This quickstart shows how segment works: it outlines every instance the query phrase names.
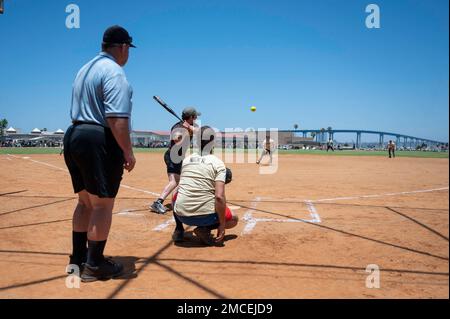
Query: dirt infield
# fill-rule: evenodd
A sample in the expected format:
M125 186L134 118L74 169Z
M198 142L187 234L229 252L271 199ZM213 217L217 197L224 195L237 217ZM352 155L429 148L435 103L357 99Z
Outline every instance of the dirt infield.
M449 196L448 187L449 160L445 159L310 156L280 155L279 171L274 175L259 175L256 164L232 164L234 180L227 188L227 199L241 219L237 228L228 231L225 247L202 247L189 230L190 240L178 246L171 243L171 214L163 216L149 212L147 207L167 182L162 154L155 153L137 154L137 167L131 174L126 173L115 205L112 230L105 252L126 265L128 275L115 280L82 284L80 288L67 288L65 270L71 248L71 217L76 201L62 157L58 155L0 155L0 298L449 298ZM380 288L366 288L366 266L374 263L380 267Z

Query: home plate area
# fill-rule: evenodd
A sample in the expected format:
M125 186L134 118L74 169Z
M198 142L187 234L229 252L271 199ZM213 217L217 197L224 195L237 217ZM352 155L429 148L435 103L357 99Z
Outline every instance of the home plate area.
M257 197L252 203L241 219L241 222L245 225L242 232L242 235L249 234L254 231L258 223L320 223L321 221L320 217L314 205L311 201L297 202L285 202L268 197Z
M242 229L241 235L249 234L253 232L259 223L320 223L321 220L316 208L312 201L294 202L285 202L268 197L257 197L248 205L244 205L248 203L234 203L228 202L228 207L240 217L240 222ZM162 231L168 229L172 229L168 226L175 224L174 218L169 219L153 228L153 231Z

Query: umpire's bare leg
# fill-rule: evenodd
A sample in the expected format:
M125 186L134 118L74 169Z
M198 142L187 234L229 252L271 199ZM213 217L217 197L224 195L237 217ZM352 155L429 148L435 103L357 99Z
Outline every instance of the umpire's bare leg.
M123 266L105 258L103 254L111 226L112 220L112 214L115 198L101 198L96 195L91 194L84 190L78 193L79 201L75 209L73 219L73 244L74 250L71 259L71 263L76 259L80 264L80 256L86 256L81 262L83 270L81 276L82 281L86 282L109 278L117 276L121 274L123 270ZM86 240L88 244L86 248ZM74 260L73 256L77 256Z
M80 265L87 262L94 264L100 263L99 257L103 257L104 244L108 237L112 220L112 212L114 204L114 198L99 198L98 196L90 194L85 190L78 193L78 202L73 215L73 241L74 241L72 257L76 259L71 263ZM78 245L77 242L82 242L86 243L88 240L91 244L94 242L103 242L99 244L93 244L102 246L101 252L100 256L95 256L95 254L89 254L86 245Z
M89 199L92 206L91 216L88 227L88 240L93 241L106 241L108 237L111 225L112 219L112 214L115 198L100 198L95 195L89 194Z
M81 264L86 262L87 250L87 234L92 210L92 206L90 202L88 193L84 190L78 193L78 202L76 207L74 211L72 224L73 234L73 242L74 242L72 255L71 256L71 264L75 264L81 267Z

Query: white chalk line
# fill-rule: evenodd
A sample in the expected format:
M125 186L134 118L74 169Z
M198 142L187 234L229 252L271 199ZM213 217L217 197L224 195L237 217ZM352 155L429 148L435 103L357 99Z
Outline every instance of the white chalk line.
M261 197L257 197L252 201L251 205L251 209L247 210L244 215L243 220L246 221L246 224L242 232L242 234L249 234L255 227L258 221L252 217L252 213L257 206L260 201L261 201Z
M123 216L144 216L144 214L138 213L133 212L132 210L126 209L121 211L116 215Z
M165 229L172 224L176 223L175 222L175 220L176 219L172 218L168 220L159 225L154 228L153 227L153 231L161 231Z
M315 203L329 201L345 200L349 200L365 198L376 198L390 196L408 195L409 194L424 193L440 191L445 190L449 190L449 187L441 187L443 188L439 188L420 190L408 191L392 193L377 194L367 195L363 195L351 196L343 197L329 198L313 200L307 200L304 202L308 202Z
M243 218L243 219L246 223L246 224L242 232L242 235L248 234L252 232L252 231L255 227L258 221L254 218L252 217L252 213L250 212L246 212Z
M67 173L69 173L67 169L64 169L60 167L44 162L39 161L31 159L30 157L21 157L9 154L7 154L7 155L17 159L23 159L28 160L35 163L43 165L59 170L63 171Z
M320 223L321 221L320 217L315 207L311 201L306 201L306 205L310 214L312 218L311 222Z
M145 190L129 186L130 185L121 184L120 186L124 188L140 192L148 194L155 196L160 196L160 194Z
M21 157L9 154L6 155L10 156L14 158L28 160L35 163L43 165L59 170L69 173L69 171L60 167L44 162L35 160L30 158L31 157ZM128 185L123 184L119 185L124 188L148 194L155 196L159 196L160 194L145 190L133 187Z
M250 223L265 222L285 222L290 223L288 222L297 223L301 223L305 222L314 223L318 223L318 221L317 220L299 219L282 219L262 218L256 218L252 217L252 213L247 213L242 219Z
M449 187L442 187L440 188L427 189L423 190L407 191L391 193L377 194L366 195L352 196L329 198L313 200L303 200L307 207L309 212L312 219L308 220L302 219L281 219L259 218L254 218L253 215L254 209L261 198L257 197L257 201L252 202L252 209L248 210L244 215L243 219L246 223L242 234L249 234L256 226L258 222L302 222L317 223L321 223L321 219L313 203L318 203L322 202L342 200L350 200L366 198L376 198L390 196L395 196L412 194L433 192L445 190L449 190Z
M270 222L293 223L322 223L319 215L313 204L309 201L305 201L309 212L312 219L295 219L289 218L285 219L267 218L257 218L253 217L253 212L256 207L257 203L262 200L258 196L252 204L252 209L248 210L244 215L242 220L246 222L243 232L242 230L242 235L251 233L256 226L258 222Z

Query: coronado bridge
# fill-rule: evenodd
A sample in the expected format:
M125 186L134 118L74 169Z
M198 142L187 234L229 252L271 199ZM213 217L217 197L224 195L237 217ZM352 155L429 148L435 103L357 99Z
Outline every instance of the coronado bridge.
M395 141L397 146L410 147L415 147L419 145L425 144L429 146L436 146L449 143L440 141L397 133L380 131L347 129L309 129L307 130L281 130L278 132L289 132L298 135L302 135L305 139L309 135L313 135L316 142L325 142L330 139L334 140L336 134L355 134L356 141L355 146L357 149L361 148L363 134L378 135L378 145L383 146L387 140L391 140Z

